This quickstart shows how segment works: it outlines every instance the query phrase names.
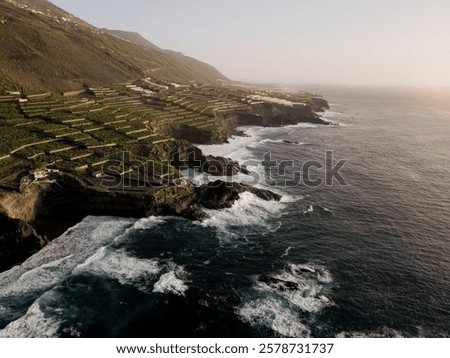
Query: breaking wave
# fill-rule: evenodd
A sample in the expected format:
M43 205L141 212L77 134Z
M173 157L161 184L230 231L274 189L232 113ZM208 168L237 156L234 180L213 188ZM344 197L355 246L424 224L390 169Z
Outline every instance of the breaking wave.
M320 117L324 120L330 123L330 124L342 126L346 126L347 124L341 122L344 120L348 118L345 114L336 110L335 107L339 107L338 105L332 104L330 109L325 110L325 111L320 113Z
M4 329L0 331L0 338L15 338L19 337L24 338L48 338L57 337L57 333L60 327L60 322L56 319L52 317L47 317L41 309L39 302L35 302L30 307L24 316L11 323Z
M310 329L302 322L301 315L317 314L327 307L335 304L328 295L333 281L331 273L322 265L311 263L309 264L288 264L283 271L256 277L253 289L253 295L258 297L248 301L237 309L237 313L243 321L257 327L268 328L283 336L292 337L310 337Z
M130 256L125 252L121 250L115 251L110 247L102 247L92 256L73 271L73 274L87 273L105 276L116 280L122 284L130 284L145 292L148 292L148 282L156 277L161 271L160 263L158 259L142 259Z
M0 299L17 295L32 294L39 294L58 284L71 275L73 270L88 259L94 252L110 243L132 225L135 220L130 219L107 217L97 217L89 216L53 241L47 246L20 265L16 266L10 270L0 274Z
M244 304L243 306L238 309L237 313L244 322L248 323L252 326L256 327L260 326L268 328L277 333L278 335L286 337L304 338L312 336L311 335L310 329L299 321L298 316L283 302L275 298L268 298L264 299L257 299Z
M230 238L239 236L246 233L267 232L273 232L279 229L281 225L279 218L284 211L291 203L302 199L301 195L297 197L284 195L279 202L273 201L266 201L249 192L240 193L240 197L231 208L216 210L204 209L211 217L198 224L205 227L213 227L217 229L221 237L226 237Z
M64 296L72 294L67 288L69 280L85 277L97 277L103 280L112 280L121 285L131 286L147 294L154 292L183 296L189 287L186 282L188 276L183 267L176 265L171 259L165 260L158 258L142 258L134 257L120 246L128 241L135 231L149 229L165 221L159 218L146 218L141 220L91 216L86 218L22 264L0 275L0 324L3 328L0 332L0 337L50 337L59 336L60 325L68 320ZM74 336L78 334L76 329L69 328L68 334Z
M244 131L244 136L234 136L230 138L228 143L217 145L199 145L198 147L202 150L204 154L231 158L242 164L246 164L251 170L256 165L251 165L251 163L256 164L264 158L256 158L253 149L260 145L263 146L269 143L276 144L282 143L289 144L295 144L300 145L305 144L288 136L297 128L312 128L325 127L317 124L307 123L300 123L295 125L290 125L282 127L241 127L237 129ZM283 135L287 138L279 139L268 139L274 135Z
M405 338L406 336L402 333L396 330L387 327L383 327L378 330L379 331L365 332L358 331L348 332L346 331L338 333L335 338Z
M171 293L176 295L185 296L185 293L189 288L185 281L187 280L187 274L183 267L171 265L172 270L162 275L159 279L154 285L153 292L166 293Z
M258 144L268 144L266 143L273 144L279 144L296 145L304 145L307 143L301 142L285 139L279 139L275 140L271 139L264 139L260 141L259 140Z
M283 272L270 275L258 279L255 286L257 290L270 295L284 298L291 304L306 312L316 313L320 311L324 308L333 304L330 298L325 295L326 289L325 285L332 283L333 279L330 272L322 266L313 264L305 265L299 265L289 264Z

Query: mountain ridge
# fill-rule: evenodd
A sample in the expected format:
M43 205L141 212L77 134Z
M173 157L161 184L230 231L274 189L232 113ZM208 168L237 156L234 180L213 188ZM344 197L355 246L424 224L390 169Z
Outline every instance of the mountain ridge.
M161 49L138 34L134 34L141 42L137 43L124 39L126 31L114 30L101 30L79 19L45 0L26 0L19 3L12 0L1 0L0 5L0 41L2 45L0 52L0 91L24 89L28 91L52 91L61 92L80 88L84 85L99 86L146 77L181 83L188 83L194 81L198 83L209 83L228 79L212 66L174 51ZM123 36L116 36L119 31Z
M111 35L130 42L159 51L163 52L166 51L162 49L148 40L140 34L137 32L121 30L117 30L104 28L101 28L100 30Z

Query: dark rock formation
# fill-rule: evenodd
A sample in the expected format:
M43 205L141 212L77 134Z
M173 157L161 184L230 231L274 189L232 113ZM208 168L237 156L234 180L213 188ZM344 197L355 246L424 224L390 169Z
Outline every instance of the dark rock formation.
M281 196L268 190L260 189L237 183L227 183L220 180L198 187L188 182L178 186L147 187L138 189L126 187L106 188L89 185L82 177L63 173L55 183L35 183L23 188L21 193L4 194L0 203L3 208L8 211L8 215L0 214L0 226L3 230L0 234L0 271L20 262L39 250L48 243L47 237L51 239L59 235L87 215L105 215L129 217L143 217L168 215L179 216L194 220L203 220L210 216L202 210L201 206L212 209L230 208L239 197L239 194L248 191L265 200L280 200Z
M25 259L38 251L48 243L48 242L45 236L38 235L33 227L29 224L21 220L15 219L11 219L7 216L0 213L0 226L2 229L0 233L0 271L2 271Z
M269 201L280 201L281 196L268 190L257 188L234 182L225 182L217 179L216 181L200 186L197 190L199 197L199 203L205 207L211 209L230 208L238 198L239 200L239 194L245 192L250 192L263 199Z
M269 286L277 289L281 291L291 291L300 290L300 287L298 283L291 281L268 275L262 275L259 279L259 281L265 283Z
M202 221L211 217L206 212L200 208L195 207L191 207L183 211L181 216L187 219L197 221L195 220Z
M321 112L325 110L323 109L329 109L329 105L327 101L323 98L316 95L312 95L314 96L311 96L311 106L312 110L316 112Z
M329 123L323 120L314 111L323 111L324 108L328 108L328 103L324 100L319 98L317 104L312 107L309 105L300 105L290 106L274 103L265 102L251 105L249 111L224 111L216 113L217 122L228 135L241 134L235 128L242 126L253 126L276 127L287 125L292 125L300 123L313 123L317 124L328 125Z
M203 163L200 171L205 172L214 176L233 176L239 173L250 174L250 173L244 165L241 165L237 162L229 158L220 157L212 156L205 156L203 159Z
M179 170L188 168L192 168L196 169L200 172L204 172L216 176L232 176L241 172L245 174L249 174L248 170L237 162L229 158L214 156L205 156L200 149L185 140L175 140L154 145L142 144L137 144L141 147L136 150L141 156L158 158L159 160L168 162L173 166Z
M250 108L250 113L255 114L260 117L260 123L259 125L272 127L296 124L303 122L322 124L329 124L322 120L319 116L315 114L311 107L307 105L300 105L288 106L280 104L263 102L265 103L254 104Z
M265 102L252 104L248 110L223 110L215 112L215 119L216 129L206 129L191 127L187 125L173 123L152 128L158 132L173 137L177 139L186 140L192 143L205 144L219 144L227 142L228 137L232 134L239 134L236 129L238 126L255 126L276 127L286 125L292 125L306 122L326 125L330 124L323 120L314 112L320 112L329 107L327 101L322 98L311 95L307 103L303 104L295 104L291 106L277 103Z
M130 217L145 217L153 215L182 215L183 211L187 209L196 202L197 194L194 186L189 183L181 186L141 187L143 188L118 186L113 188L106 188L99 186L90 186L81 178L74 175L64 174L58 180L57 184L45 186L33 185L37 188L29 190L38 190L32 216L29 220L32 224L35 220L66 220L76 218L81 219L88 215L106 215Z

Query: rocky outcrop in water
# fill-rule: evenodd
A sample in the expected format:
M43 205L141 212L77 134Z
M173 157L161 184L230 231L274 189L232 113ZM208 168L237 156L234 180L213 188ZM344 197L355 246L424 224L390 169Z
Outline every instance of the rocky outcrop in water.
M234 182L225 182L221 180L216 180L216 181L200 186L197 190L199 197L199 203L205 207L211 209L230 208L238 198L239 200L239 194L245 192L249 192L254 194L263 200L272 201L278 201L281 199L281 195L275 193L269 190L261 189Z

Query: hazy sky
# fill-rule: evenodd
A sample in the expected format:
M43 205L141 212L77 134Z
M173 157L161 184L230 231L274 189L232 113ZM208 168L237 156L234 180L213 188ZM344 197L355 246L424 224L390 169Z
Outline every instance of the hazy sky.
M179 51L209 63L231 79L258 82L279 82L362 85L429 86L450 86L450 1L444 0L210 0L53 0L55 4L98 27L136 31L160 47Z

